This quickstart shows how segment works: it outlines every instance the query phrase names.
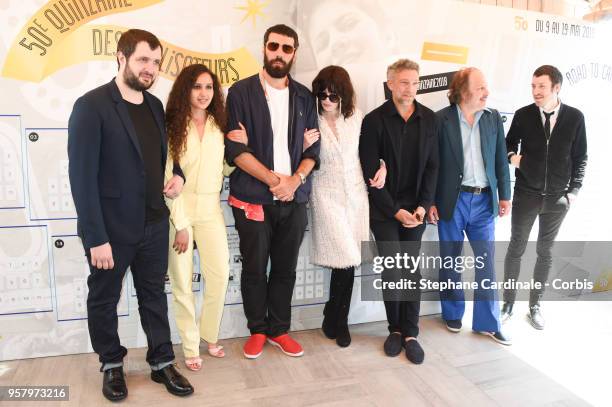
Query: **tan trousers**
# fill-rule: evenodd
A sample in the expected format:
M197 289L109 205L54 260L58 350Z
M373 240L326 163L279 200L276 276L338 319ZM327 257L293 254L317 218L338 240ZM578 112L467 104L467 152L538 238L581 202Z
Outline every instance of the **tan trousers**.
M225 298L229 275L229 255L226 231L226 227L220 205L218 194L202 195L190 194L185 201L187 211L195 216L190 216L190 224L187 228L189 233L189 244L186 252L179 254L171 247L175 238L176 230L171 223L170 228L169 273L172 287L174 311L177 326L181 338L185 357L194 357L199 355L200 338L210 343L217 343L219 330L224 307ZM196 317L195 297L192 288L193 260L193 243L194 239L197 245L200 259L200 271L205 283L205 291L199 321L199 329Z

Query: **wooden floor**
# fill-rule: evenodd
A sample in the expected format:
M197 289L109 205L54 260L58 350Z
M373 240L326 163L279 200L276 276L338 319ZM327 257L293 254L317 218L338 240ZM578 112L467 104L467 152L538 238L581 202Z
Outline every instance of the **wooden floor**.
M144 361L145 349L131 349L126 360L129 398L120 404L134 406L303 406L308 405L363 406L553 406L612 405L610 382L612 363L612 303L583 302L579 303L547 303L543 309L548 325L544 331L535 331L525 320L526 305L519 303L511 326L515 344L510 347L504 347L483 336L470 332L470 309L466 313L463 332L456 334L448 333L438 316L422 317L420 340L426 352L425 363L419 366L412 365L403 354L395 358L386 357L381 349L386 333L386 323L373 323L351 326L353 344L343 350L323 336L319 329L294 333L306 350L302 358L289 358L268 344L259 360L246 360L242 355L243 338L223 341L229 355L224 359L214 359L205 355L203 371L196 373L181 369L195 387L195 394L182 400L168 394L163 386L150 381L148 367ZM43 406L63 405L92 407L111 404L101 394L101 375L95 354L0 362L0 385L70 385L70 402L39 402ZM19 402L12 405L24 407L35 403ZM181 348L176 346L177 360L182 356Z

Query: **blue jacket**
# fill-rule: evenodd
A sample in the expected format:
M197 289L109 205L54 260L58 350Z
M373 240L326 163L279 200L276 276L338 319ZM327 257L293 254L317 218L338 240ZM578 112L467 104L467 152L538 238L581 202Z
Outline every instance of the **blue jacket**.
M438 210L439 217L444 220L451 220L459 194L463 178L464 162L462 138L456 104L451 105L435 113L440 120L439 135L439 145L440 163L435 202ZM498 212L498 200L511 200L510 175L508 165L504 132L501 116L498 111L485 109L479 121L479 126L481 141L481 149L487 178L492 191L491 195L493 212L496 216Z
M239 155L246 152L252 153L263 165L270 169L274 169L273 136L270 114L265 94L258 74L236 82L229 90L227 98L228 122L228 131L239 128L238 122L244 124L248 137L248 146L225 139L225 154L227 163L235 166L234 159ZM301 161L306 158L310 158L316 161L315 170L319 165L320 140L303 152L303 139L305 129L318 128L318 124L314 97L307 88L289 77L289 148L292 174L296 171ZM237 167L230 176L230 194L242 201L255 204L273 204L273 196L267 185ZM311 188L311 180L308 176L306 183L298 188L295 194L295 201L299 203L307 203Z

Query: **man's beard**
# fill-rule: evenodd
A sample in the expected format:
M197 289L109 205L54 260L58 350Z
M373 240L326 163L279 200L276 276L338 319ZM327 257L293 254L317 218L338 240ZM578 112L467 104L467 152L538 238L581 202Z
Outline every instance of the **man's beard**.
M282 59L278 58L270 61L264 53L264 68L271 77L279 79L284 77L290 72L293 62L293 58L286 64ZM279 67L277 66L273 66L272 63L278 61L284 64Z
M141 92L147 90L152 86L154 82L154 78L152 76L151 81L148 85L141 82L139 79L130 68L128 63L125 69L123 76L123 80L128 87L136 91L140 91Z

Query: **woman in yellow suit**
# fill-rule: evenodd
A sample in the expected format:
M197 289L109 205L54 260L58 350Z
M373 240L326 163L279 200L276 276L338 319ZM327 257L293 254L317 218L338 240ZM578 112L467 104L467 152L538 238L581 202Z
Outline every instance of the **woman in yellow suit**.
M195 64L184 68L176 79L169 95L166 110L166 122L170 156L165 171L166 180L171 177L173 161L179 163L185 175L186 181L181 195L175 199L166 201L170 210L170 225L169 274L172 287L174 311L184 353L186 366L193 371L201 370L202 364L199 349L201 339L208 343L208 354L217 357L224 357L223 347L217 344L229 274L229 256L225 224L220 203L220 195L224 174L224 133L226 122L223 95L218 78L205 65ZM193 243L195 239L199 253L201 274L205 281L205 290L198 327L196 316L195 298L192 289L193 259Z

